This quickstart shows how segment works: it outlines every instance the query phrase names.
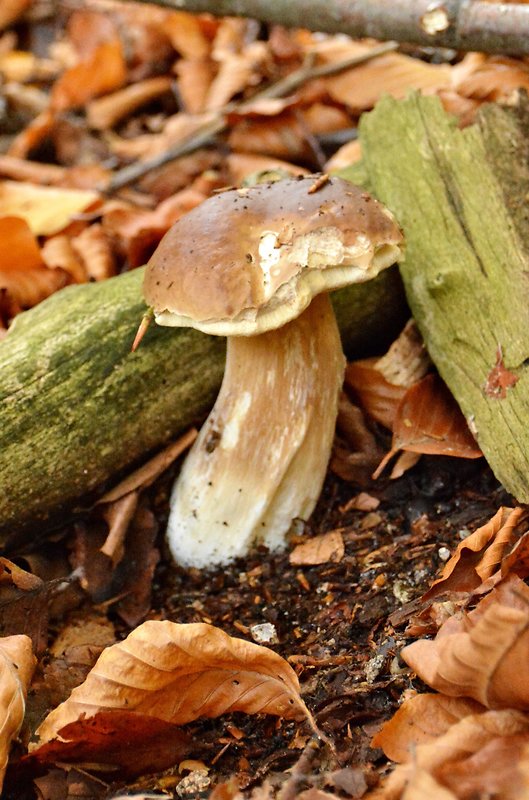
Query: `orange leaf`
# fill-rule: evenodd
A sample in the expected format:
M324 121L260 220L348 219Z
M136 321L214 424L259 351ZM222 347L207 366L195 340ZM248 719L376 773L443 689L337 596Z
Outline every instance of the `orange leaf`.
M361 405L369 416L392 431L398 407L406 392L405 388L388 382L376 367L376 359L357 360L347 365L345 373L345 385L353 390Z
M440 576L423 596L421 600L430 600L446 592L469 592L475 589L498 569L506 550L512 543L515 536L515 530L524 512L522 508L501 507L492 519L472 533L459 544L455 552L445 565Z
M59 79L54 84L51 96L51 107L53 111L57 112L82 106L94 97L119 89L126 82L126 67L121 42L117 39L99 44L92 54L84 61L65 71Z
M452 697L470 697L489 708L513 708L529 710L529 683L527 679L527 665L529 661L529 588L517 576L510 576L489 595L465 618L452 617L444 623L433 641L419 640L404 648L401 653L402 657L429 686Z
M82 717L92 717L100 711L126 710L148 715L175 724L183 724L201 717L216 717L228 711L243 711L247 713L268 713L292 719L311 718L299 694L299 684L296 674L286 661L269 649L228 635L218 628L204 624L179 624L168 621L147 621L137 628L123 641L105 650L83 684L74 689L69 699L49 714L37 731L42 743L54 738L65 725Z
M292 565L316 565L330 562L335 563L341 561L344 555L344 544L342 534L338 531L332 531L318 536L313 537L306 542L296 546L290 554L289 560Z
M476 443L458 406L444 383L435 375L429 375L408 389L398 408L394 426L393 448L397 450L401 449L424 454L457 456L463 458L479 458L482 454Z
M526 756L529 739L529 720L528 715L509 709L502 711L492 711L464 716L461 720L450 726L444 734L431 741L420 744L416 747L412 760L397 767L384 784L375 794L376 800L393 800L413 798L413 800L444 800L451 797L460 800L473 800L478 797L494 797L503 800L524 800L527 796L527 779ZM499 773L495 773L495 762L489 757L503 748L511 752L509 775L503 763ZM460 791L456 781L451 781L450 776L453 771L473 783L471 792ZM525 744L525 753L521 747L512 747L513 743L521 741ZM526 790L522 793L518 793L521 784ZM522 757L518 763L516 757L520 752ZM421 793L421 786L426 788L426 794ZM481 770L475 770L479 762ZM501 786L500 776L505 782ZM499 792L494 791L499 784Z
M380 747L388 758L399 763L404 763L412 760L415 746L431 742L445 733L452 725L468 715L482 711L483 707L475 701L465 698L456 698L435 694L418 694L404 701L393 716L374 737L371 743L371 747Z
M407 390L397 409L393 424L393 436L391 449L373 473L373 478L378 477L390 459L400 450L423 454L440 455L472 459L480 457L482 453L478 447L457 404L442 380L437 375L428 375Z
M31 307L67 283L67 275L62 270L48 269L44 266L37 242L27 223L18 217L2 217L0 221L0 290L6 290L9 297L20 307L27 308Z

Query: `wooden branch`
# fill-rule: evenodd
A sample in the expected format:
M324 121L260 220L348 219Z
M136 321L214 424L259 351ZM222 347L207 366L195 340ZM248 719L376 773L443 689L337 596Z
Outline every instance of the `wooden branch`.
M346 33L355 38L372 37L383 40L389 39L429 46L518 55L529 54L529 7L523 4L491 2L479 0L387 0L140 0L169 8L194 12L207 12L217 16L231 15L252 17L264 22L281 24L288 27L302 27L330 33Z
M460 405L488 461L501 483L520 501L529 503L529 221L527 214L527 187L529 183L529 110L527 101L513 110L490 104L481 111L476 124L460 131L455 120L444 112L438 99L414 96L400 102L385 97L361 122L360 131L364 161L374 193L393 210L405 230L407 245L406 259L401 269L409 302L433 360Z
M162 328L152 324L137 352L129 351L145 306L141 298L142 268L104 282L67 288L17 318L8 336L0 345L0 404L2 419L0 429L0 544L11 547L27 538L33 522L41 533L54 522L58 512L69 509L81 497L87 505L108 486L108 482L204 417L214 401L222 377L224 361L224 340L187 329ZM344 343L349 352L364 354L386 345L404 323L407 311L397 269L386 271L374 281L335 293L334 300Z
M293 93L307 82L317 78L333 75L362 64L396 49L397 45L392 41L372 48L366 53L336 62L322 65L305 64L284 78L257 92L253 97L239 103L231 103L219 111L215 118L205 124L191 135L153 158L131 164L115 172L108 184L101 188L106 194L110 194L132 183L152 171L178 158L191 153L204 146L209 145L214 138L228 129L228 114L243 113L257 101L267 98L281 98Z

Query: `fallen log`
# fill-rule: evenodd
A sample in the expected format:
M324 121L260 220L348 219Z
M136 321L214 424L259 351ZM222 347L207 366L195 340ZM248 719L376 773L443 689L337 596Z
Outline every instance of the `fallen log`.
M66 288L16 319L6 339L0 345L0 546L10 548L47 529L80 499L87 505L122 473L206 415L216 396L224 366L224 340L187 329L169 329L151 325L139 349L131 354L131 344L145 307L141 294L142 269L99 283ZM335 293L335 304L345 348L350 355L365 354L388 343L406 319L406 306L398 273L394 267L370 282Z
M171 9L210 13L217 16L248 16L263 22L280 24L289 27L302 27L329 33L344 33L356 38L371 37L382 40L389 39L432 47L442 47L460 50L478 50L492 53L524 55L529 53L529 9L525 4L471 0L445 0L439 3L427 0L323 0L139 0L144 3L160 5Z
M529 107L526 99L514 108L486 105L473 126L459 131L455 120L444 112L438 99L413 96L402 102L385 97L372 112L363 117L360 126L364 164L372 192L395 213L404 230L407 243L406 261L400 266L408 301L432 358L466 416L467 421L496 476L518 501L529 502L529 220L527 212L527 192L529 184Z

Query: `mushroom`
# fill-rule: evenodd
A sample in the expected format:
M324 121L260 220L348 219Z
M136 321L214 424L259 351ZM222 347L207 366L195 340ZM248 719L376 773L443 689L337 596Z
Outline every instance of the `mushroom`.
M217 401L186 460L172 492L167 534L170 549L176 561L186 566L206 567L228 563L260 542L275 551L285 546L286 536L296 518L307 519L313 511L322 488L331 449L345 362L328 291L371 278L403 256L403 237L390 212L368 194L343 179L306 177L222 192L204 202L175 223L166 234L146 267L144 295L160 325L191 326L205 333L228 336L225 374Z

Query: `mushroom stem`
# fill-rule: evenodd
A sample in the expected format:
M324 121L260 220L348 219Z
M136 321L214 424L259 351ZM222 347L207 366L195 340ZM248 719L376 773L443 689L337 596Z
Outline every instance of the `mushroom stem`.
M298 318L280 329L252 337L229 337L224 379L216 403L187 458L173 490L167 536L172 554L179 563L187 566L206 567L227 563L247 553L252 544L263 543L273 551L284 547L286 534L295 518L307 519L314 508L322 488L331 449L337 412L338 396L343 381L344 361L338 329L328 295L319 295Z

